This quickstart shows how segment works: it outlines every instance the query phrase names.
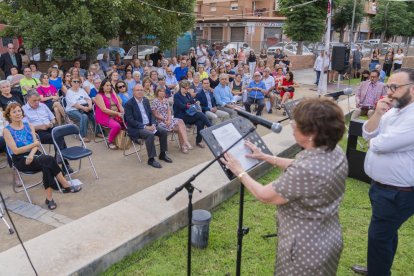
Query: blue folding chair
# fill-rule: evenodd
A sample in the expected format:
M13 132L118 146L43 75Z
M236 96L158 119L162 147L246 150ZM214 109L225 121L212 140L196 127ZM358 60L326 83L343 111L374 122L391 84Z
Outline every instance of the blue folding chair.
M75 160L79 160L79 166L77 170L72 173L73 174L79 172L81 168L81 160L87 157L93 169L96 179L98 179L98 176L95 167L91 158L93 152L87 148L80 134L79 128L74 124L69 124L56 127L52 130L52 137L53 141L62 160L66 160L65 159L73 161ZM56 141L70 135L76 135L80 141L80 145L76 146L68 147L64 149L59 149ZM67 175L72 183L72 179L66 164L63 161L63 166Z

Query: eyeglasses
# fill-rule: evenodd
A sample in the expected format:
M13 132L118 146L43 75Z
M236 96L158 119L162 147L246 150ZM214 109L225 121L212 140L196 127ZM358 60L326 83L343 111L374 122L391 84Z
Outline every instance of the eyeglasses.
M80 83L80 81L78 80L73 80L72 83Z
M122 86L117 86L118 89L121 89L127 87L124 85L120 85Z
M414 83L414 82L410 82L412 83L403 84L399 85L395 84L386 85L385 84L384 89L391 90L392 92L396 92L397 89L401 87L409 85L413 85Z

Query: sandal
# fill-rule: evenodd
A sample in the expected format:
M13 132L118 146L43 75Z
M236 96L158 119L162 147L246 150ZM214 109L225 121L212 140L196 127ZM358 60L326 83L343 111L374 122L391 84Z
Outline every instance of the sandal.
M113 143L109 143L108 145L109 149L113 150L117 150L119 148Z
M52 198L51 200L46 199L45 202L45 203L51 211L52 210L53 210L57 208L57 205Z
M63 193L76 193L80 191L81 189L82 191L82 187L78 186L72 186L64 188L62 190Z
M186 145L182 145L184 146L181 146L181 151L182 153L187 154L189 151Z
M195 148L189 143L186 145L189 150L193 150Z

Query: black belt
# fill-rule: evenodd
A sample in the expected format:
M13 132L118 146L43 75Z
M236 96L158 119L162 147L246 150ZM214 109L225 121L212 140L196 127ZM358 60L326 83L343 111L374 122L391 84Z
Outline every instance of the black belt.
M409 187L402 187L389 185L380 183L381 182L373 181L374 184L385 189L393 190L397 191L408 192L414 192L414 188L413 186Z

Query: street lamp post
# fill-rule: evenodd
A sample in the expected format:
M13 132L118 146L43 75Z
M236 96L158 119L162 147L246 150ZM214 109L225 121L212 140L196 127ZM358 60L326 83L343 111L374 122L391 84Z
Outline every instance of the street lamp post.
M354 23L355 19L356 5L357 0L354 0L353 10L352 19L351 28L349 32L349 39L350 49L351 47L351 43L355 42L354 41Z

